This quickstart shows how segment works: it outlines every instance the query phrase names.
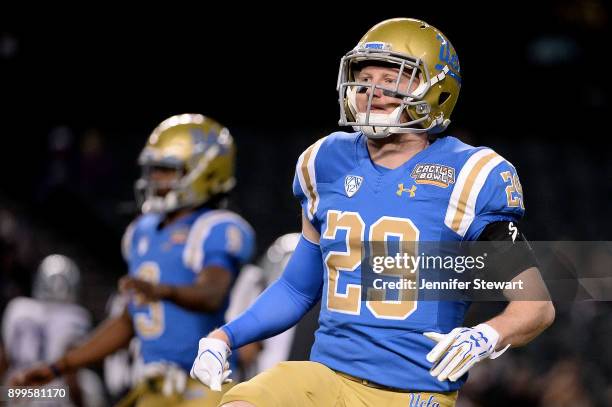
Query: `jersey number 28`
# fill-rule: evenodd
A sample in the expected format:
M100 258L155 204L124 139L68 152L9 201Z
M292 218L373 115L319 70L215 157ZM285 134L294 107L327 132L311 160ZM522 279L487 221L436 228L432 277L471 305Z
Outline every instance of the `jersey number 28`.
M346 230L346 248L342 251L330 251L326 256L324 261L328 277L327 308L331 311L355 315L359 315L361 311L362 288L360 284L347 284L344 292L339 292L339 283L342 273L354 272L360 265L362 260L362 246L365 241L366 225L358 212L328 210L326 227L321 237L327 239L335 239L338 230ZM386 245L388 238L392 236L399 239L401 253L416 254L419 235L419 230L410 219L394 217L383 216L370 226L367 240L370 244L370 257L388 255ZM368 289L366 306L375 317L383 319L392 319L401 320L405 319L417 309L417 291L408 289L398 290L399 298L395 299L386 299L382 290ZM395 274L399 277L418 281L418 269L414 273L406 274L399 271Z

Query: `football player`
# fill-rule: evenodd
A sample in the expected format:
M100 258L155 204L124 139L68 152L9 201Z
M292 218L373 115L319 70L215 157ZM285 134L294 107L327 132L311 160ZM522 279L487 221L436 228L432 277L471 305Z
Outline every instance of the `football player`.
M7 365L6 378L14 373L41 363L50 363L59 358L62 354L82 341L91 327L91 317L88 311L77 303L80 289L80 270L74 261L65 255L53 254L44 258L37 269L32 292L33 298L18 297L10 301L4 313L2 324L2 338ZM100 379L92 372L81 369L72 371L63 377L53 381L50 385L55 386L69 385L71 399L76 405L104 405L104 402L96 404L93 400L103 400L103 391ZM52 403L54 405L74 405L66 400ZM89 385L83 386L84 382L94 383L93 389Z
M199 338L213 328L223 324L230 288L242 264L249 260L254 248L254 235L251 226L237 214L223 208L227 194L234 186L234 143L228 129L210 118L197 114L184 114L171 117L161 123L151 134L139 158L143 176L135 183L143 213L127 229L122 242L124 256L130 273L119 281L120 291L132 296L129 305L121 315L108 320L98 328L88 341L49 364L23 373L14 379L16 384L26 385L42 383L97 361L127 345L134 335L138 336L143 363L141 383L127 396L126 405L135 400L137 406L212 406L218 403L221 393L211 391L188 376ZM230 373L226 369L224 381Z
M293 190L303 209L303 226L301 239L281 278L264 292L245 313L201 340L191 375L218 390L230 350L281 332L295 324L321 297L320 323L308 362L285 362L231 389L222 399L223 406L453 406L468 369L480 360L497 357L509 346L523 346L552 323L555 311L547 296L538 301L519 301L513 296L502 313L473 327L462 327L468 301L418 301L419 291L408 289L400 299L362 297L362 251L372 242L402 242L402 247L414 248L417 242L455 242L483 240L525 241L516 226L524 211L523 195L514 166L490 148L470 146L453 137L440 135L447 127L461 87L460 64L454 48L444 34L424 21L399 18L384 21L371 28L353 49L342 58L338 83L341 119L339 124L354 126L355 133L336 132L315 142L298 159ZM512 249L489 254L512 271L512 279L522 279L546 294L533 254L521 244Z

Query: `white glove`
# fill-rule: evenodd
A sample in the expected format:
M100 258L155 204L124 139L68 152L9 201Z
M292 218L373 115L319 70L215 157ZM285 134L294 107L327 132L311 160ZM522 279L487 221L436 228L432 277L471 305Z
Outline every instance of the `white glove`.
M200 381L214 391L221 391L223 383L231 382L232 380L228 378L232 371L229 368L229 364L227 360L231 353L231 351L225 342L219 339L207 338L202 338L199 342L199 347L198 354L194 362L190 373L191 377Z
M499 339L499 333L492 327L483 323L471 328L463 327L456 328L447 334L432 332L427 332L422 335L439 343L427 354L426 359L434 365L429 373L440 381L449 380L453 382L458 380L462 376L476 363L486 358L495 359L500 356L509 348L509 344L503 349L496 352L495 348Z

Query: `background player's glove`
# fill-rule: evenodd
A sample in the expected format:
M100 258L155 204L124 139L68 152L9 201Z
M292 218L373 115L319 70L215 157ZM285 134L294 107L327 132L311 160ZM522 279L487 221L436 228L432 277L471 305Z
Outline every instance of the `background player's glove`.
M161 292L161 286L157 284L154 284L144 280L127 276L125 276L120 279L118 284L119 290L122 294L126 294L133 297L136 304L139 305L160 300L163 296Z
M141 377L140 379L155 378L163 378L162 390L162 394L168 398L174 394L183 394L186 388L187 380L187 375L185 371L177 365L169 362L156 362L147 364L142 368Z
M198 380L215 391L220 391L223 383L232 382L228 378L232 371L229 368L229 364L227 360L231 352L229 348L225 342L221 340L212 338L202 338L199 342L199 347L198 354L194 362L190 373L191 377Z
M471 328L462 327L454 329L446 335L434 332L423 333L426 337L437 342L436 346L427 354L426 359L434 365L429 373L440 381L449 380L453 382L458 380L462 376L476 363L486 358L495 359L505 352L510 345L496 353L495 348L499 339L499 333L493 328L486 324L481 324Z
M13 376L9 381L9 386L38 386L46 384L52 381L52 380L58 376L51 366L46 364L42 364L18 373Z

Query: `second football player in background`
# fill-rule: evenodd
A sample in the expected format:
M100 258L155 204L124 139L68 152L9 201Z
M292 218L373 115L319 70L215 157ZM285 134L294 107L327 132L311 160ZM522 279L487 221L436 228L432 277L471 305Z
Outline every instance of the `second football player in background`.
M223 208L228 193L235 185L234 174L235 147L228 129L211 119L197 114L183 114L166 119L153 131L139 159L143 177L136 183L142 214L127 229L123 239L123 252L130 273L119 281L120 290L131 295L130 304L121 315L104 322L86 342L65 354L54 363L29 370L16 376L13 382L17 385L41 384L86 365L96 362L126 345L134 335L139 336L144 367L141 382L128 397L143 407L178 405L214 406L219 402L221 393L212 391L188 376L199 338L215 327L222 325L228 304L228 293L241 265L249 261L254 249L254 234L250 225L238 215ZM223 390L231 386L225 383Z

